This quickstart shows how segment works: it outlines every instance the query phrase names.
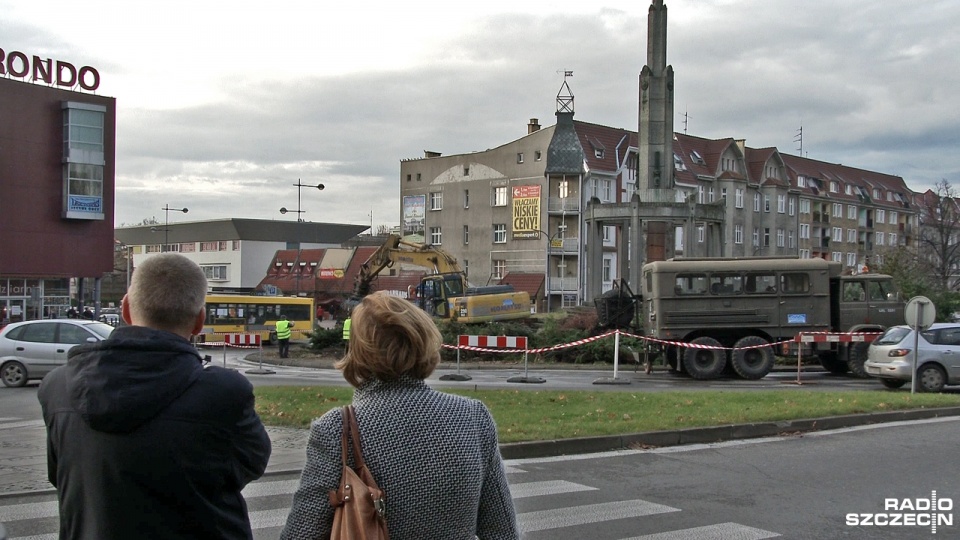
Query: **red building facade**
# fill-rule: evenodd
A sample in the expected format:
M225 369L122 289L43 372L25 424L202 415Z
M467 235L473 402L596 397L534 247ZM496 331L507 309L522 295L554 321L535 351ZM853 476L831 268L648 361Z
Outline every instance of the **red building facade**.
M114 219L116 99L63 88L54 80L51 85L37 80L35 67L33 81L27 74L20 80L12 79L19 64L7 63L0 76L0 319L0 323L62 315L70 305L70 280L80 278L81 292L85 283L94 304L98 296L100 278L114 267ZM33 56L33 63L42 65L43 60ZM89 87L75 84L72 88Z

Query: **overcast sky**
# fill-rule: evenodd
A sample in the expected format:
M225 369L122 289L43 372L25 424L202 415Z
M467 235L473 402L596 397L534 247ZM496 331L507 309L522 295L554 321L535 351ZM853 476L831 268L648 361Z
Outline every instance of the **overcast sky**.
M566 69L575 73L568 83L575 97L576 120L637 130L638 75L646 61L646 15L650 2L644 0L429 2L210 1L0 0L0 48L96 68L102 77L98 93L117 98L116 225L133 224L151 216L164 221L163 206L190 208L188 215L169 213L171 222L233 217L296 220L296 214L280 215L279 208L297 209L297 182L326 185L324 191L302 188L300 202L305 220L357 224L399 224L399 162L431 150L450 155L492 148L523 136L532 117L546 127L555 123L555 99ZM902 176L911 189L922 192L943 178L960 188L960 1L880 0L668 0L668 62L675 69L676 131L707 138L743 138L749 147L776 147L783 153L799 153L798 133L802 125L802 151L807 157Z

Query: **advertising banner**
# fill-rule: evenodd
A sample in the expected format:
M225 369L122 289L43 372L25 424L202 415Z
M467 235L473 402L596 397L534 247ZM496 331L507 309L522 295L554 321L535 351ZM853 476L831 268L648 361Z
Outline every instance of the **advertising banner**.
M512 188L512 195L513 223L512 230L514 239L538 239L540 235L540 199L541 185L529 185L527 186L516 186Z
M402 210L403 214L402 219L402 229L401 234L402 238L406 240L420 243L424 242L425 234L425 207L426 195L418 195L414 196L404 196Z

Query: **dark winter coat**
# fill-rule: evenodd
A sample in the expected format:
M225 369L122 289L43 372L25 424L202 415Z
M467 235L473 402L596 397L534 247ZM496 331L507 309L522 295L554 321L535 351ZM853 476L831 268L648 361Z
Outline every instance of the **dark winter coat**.
M195 347L178 335L136 326L118 327L105 342L75 346L69 353L67 365L55 369L42 382L38 395L47 427L49 480L59 491L60 539L246 539L252 537L245 502L240 492L245 485L263 475L271 450L270 440L255 410L251 384L238 372L216 367L204 367Z

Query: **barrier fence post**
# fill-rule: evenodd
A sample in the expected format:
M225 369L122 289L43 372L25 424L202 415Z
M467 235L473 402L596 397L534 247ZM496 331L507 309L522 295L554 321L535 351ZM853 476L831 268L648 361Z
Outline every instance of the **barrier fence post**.
M802 384L801 379L802 350L802 341L797 344L797 377L796 384L800 385Z
M460 373L460 355L462 346L463 336L458 336L457 351L457 369L455 374L444 374L439 377L440 380L467 381L473 379L468 375Z
M630 384L630 380L618 377L619 350L620 346L620 337L621 333L620 329L615 329L615 336L614 359L614 373L612 378L608 377L602 377L595 380L592 384Z
M223 347L223 365L225 369L227 366L227 346L226 339L224 336Z
M255 334L251 337L253 337L254 342L259 348L259 367L255 369L251 369L246 371L246 373L253 374L274 374L275 371L268 369L263 368L262 340L260 334Z

